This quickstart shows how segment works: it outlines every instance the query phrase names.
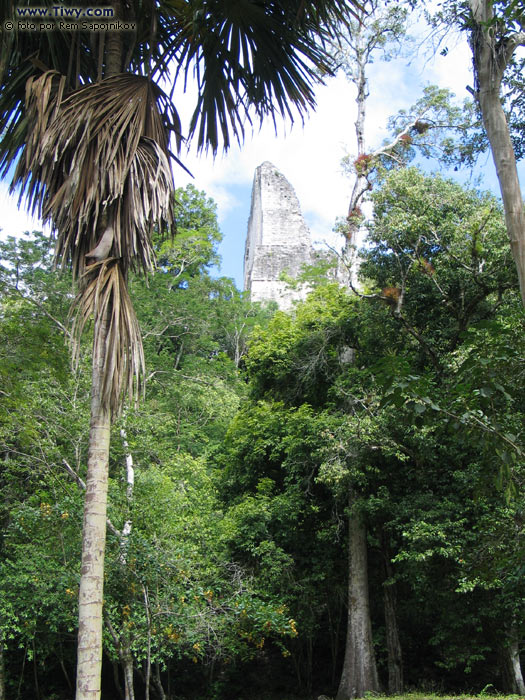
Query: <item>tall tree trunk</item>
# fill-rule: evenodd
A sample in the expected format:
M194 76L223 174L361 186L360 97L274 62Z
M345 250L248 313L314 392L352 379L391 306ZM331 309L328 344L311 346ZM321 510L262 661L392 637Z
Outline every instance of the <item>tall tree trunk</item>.
M508 636L507 643L503 651L509 684L508 692L512 693L516 693L523 696L525 695L525 683L523 677L520 661L519 646L519 639L518 628L514 621L508 632Z
M120 432L125 457L126 471L126 483L127 517L119 537L120 553L119 558L122 569L126 568L129 543L129 539L132 529L132 522L131 518L134 492L134 473L133 458L129 446L126 429L122 428ZM118 648L125 681L125 700L134 700L134 660L131 648L132 636L125 625L118 636L108 621L108 626ZM148 692L145 699L148 700Z
M118 636L109 617L105 615L106 626L112 636L115 647L118 653L120 665L123 671L124 683L124 695L122 692L118 677L118 666L114 665L114 683L118 690L120 696L127 700L134 700L134 662L131 647L131 640L129 632L125 629Z
M32 641L33 663L33 673L35 693L35 700L40 700L41 697L39 685L38 676L37 657L34 637Z
M150 700L151 665L151 622L149 598L146 586L143 583L144 606L147 624L147 649L146 662L145 685L145 700Z
M112 661L113 675L113 683L118 692L119 698L125 700L120 681L119 674L119 670L120 668L118 662Z
M131 651L129 645L122 651L121 660L124 674L125 688L125 700L135 700L134 689L134 681L133 677L134 669L134 664Z
M82 557L79 593L79 624L77 650L76 700L100 700L101 694L104 562L105 554L109 456L111 421L111 410L103 398L103 380L109 324L109 309L104 315L94 319L94 337L92 366L91 414L87 472L82 539ZM105 77L111 77L123 70L123 55L122 34L109 31L106 42L106 64ZM116 0L113 4L117 17L122 18L122 0ZM103 215L99 228L103 232L106 228Z
M399 636L397 620L397 609L395 583L392 581L393 577L393 571L388 534L383 530L381 533L381 544L383 559L383 563L385 580L383 584L383 593L386 635L388 675L388 691L391 695L403 692L403 672L402 651Z
M503 75L516 47L525 42L525 34L514 34L500 39L493 23L493 9L491 0L469 0L474 24L470 39L477 84L477 97L486 133L489 140L502 196L507 232L509 237L513 257L517 268L522 302L525 307L525 216L514 151L506 118L501 102L500 92Z
M360 158L366 155L365 148L365 132L366 102L369 95L368 84L366 76L366 63L367 59L362 45L363 37L358 35L355 39L356 43L355 67L356 73L354 81L357 89L356 101L357 105L357 115L355 123L355 129L357 149L356 176L351 195L348 211L348 230L346 246L347 250L356 243L356 238L361 222L361 218L359 214L359 207L363 200L364 196L368 191L368 180L366 174L366 162L361 162Z
M344 253L345 263L348 267L350 284L353 285L357 282L356 251L357 236L362 225L362 213L360 207L369 189L367 174L367 165L365 149L365 131L366 103L369 93L366 72L367 57L365 47L365 37L360 26L354 39L355 43L355 77L353 81L357 89L356 101L357 105L357 115L355 123L355 130L357 150L357 158L355 162L356 174L349 204L345 233L345 246Z
M341 626L343 615L344 605L338 596L335 601L329 601L327 606L328 618L328 629L330 641L331 659L331 685L335 686L338 662L339 650L339 643ZM334 610L332 611L330 606L330 602L334 602Z
M132 529L132 521L131 517L133 502L133 498L135 474L133 462L133 457L130 451L126 429L122 428L120 431L125 458L126 470L126 490L127 512L127 517L121 532L120 541L120 562L123 568L127 565L127 555L129 544L129 539Z
M104 579L104 561L106 534L108 471L111 421L111 413L108 407L104 405L102 397L102 381L104 370L106 341L108 330L108 316L95 320L94 334L102 341L93 346L97 348L93 356L92 375L91 416L87 473L82 540L82 558L79 597L79 619L77 663L76 700L100 700L101 688L103 585Z
M132 529L132 522L131 518L134 493L134 480L135 476L134 471L133 458L129 446L126 429L122 428L120 432L125 457L126 471L126 496L128 513L127 518L122 529L120 540L120 562L123 569L127 564L127 556L129 544L129 539ZM134 700L134 661L131 649L131 635L125 630L120 634L121 653L125 682L125 700ZM148 700L148 693L146 693L146 700Z
M349 573L348 596L348 623L344 662L341 679L336 700L346 700L363 697L368 692L379 692L379 685L372 639L372 632L369 603L367 560L367 542L366 527L359 514L351 513L349 521Z
M161 678L160 673L160 666L157 662L155 665L155 670L154 681L158 691L161 700L167 700L166 694L163 687Z
M1 634L0 636L0 700L6 700L6 690L5 667L5 657L4 659L5 649L4 644Z

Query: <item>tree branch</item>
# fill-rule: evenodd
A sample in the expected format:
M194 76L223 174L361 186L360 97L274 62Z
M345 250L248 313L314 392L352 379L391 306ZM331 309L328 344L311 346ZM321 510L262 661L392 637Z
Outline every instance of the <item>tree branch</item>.
M425 340L419 332L411 326L406 318L400 313L393 313L393 316L399 320L411 336L419 343L430 359L439 376L442 374L442 367L436 354L431 347Z
M42 303L38 301L34 298L24 295L17 286L10 283L6 283L9 288L14 291L23 299L30 302L39 308L56 326L70 339L72 338L72 334L66 326L65 326L48 311L47 310Z
M518 46L525 46L525 32L516 32L508 37L505 42L504 54L505 58L505 65L508 65L515 51Z

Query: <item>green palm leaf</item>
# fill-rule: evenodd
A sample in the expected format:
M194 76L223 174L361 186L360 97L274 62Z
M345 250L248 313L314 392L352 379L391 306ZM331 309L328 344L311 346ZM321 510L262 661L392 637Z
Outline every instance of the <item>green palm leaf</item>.
M56 255L61 264L70 263L81 288L77 303L82 310L76 328L84 328L88 316L103 309L111 320L107 352L111 371L116 370L116 390L104 389L113 404L131 382L142 362L134 350L120 365L114 357L114 342L139 343L131 307L123 290L129 268L152 269L151 233L154 225L169 227L172 222L173 187L170 166L170 137L174 134L176 150L180 144L181 125L173 104L151 80L174 69L173 79L195 80L198 98L189 129L200 147L216 152L221 144L227 149L233 138L241 140L254 115L260 121L265 116L303 117L315 101L312 84L332 68L323 43L359 4L353 0L129 0L120 19L136 21L137 30L127 35L128 47L121 69L131 71L102 80L107 62L104 33L52 32L2 34L0 73L0 170L4 173L17 161L13 185L26 194L31 208L51 224L57 235ZM14 13L14 0L7 0L8 12ZM117 333L117 320L128 325ZM31 0L21 0L18 5L31 5ZM42 3L52 8L51 0Z
M361 7L357 0L154 0L130 0L123 9L121 20L136 22L137 30L125 34L126 54L121 70L147 75L153 80L172 75L174 84L179 76L196 83L198 96L189 132L197 137L199 148L210 148L215 153L221 144L228 149L232 139L242 140L246 123L250 124L253 113L259 120L266 116L304 117L308 109L316 104L312 84L322 80L320 76L330 72L333 64L324 46L324 39L337 33L337 28ZM65 75L67 91L100 80L105 71L103 33L53 31L2 34L2 52L0 64L0 130L4 134L0 146L0 167L5 175L27 133L24 123L24 85L28 78L38 76L44 66ZM15 1L9 0L6 16L13 16ZM54 7L52 0L42 0L41 5ZM31 5L33 0L23 0L16 5Z
M274 119L279 114L293 120L295 111L302 119L315 102L312 84L321 81L320 73L329 73L334 66L323 44L323 40L335 32L338 23L347 21L348 16L359 3L340 0L315 2L303 0L272 1L252 0L161 0L160 13L163 19L158 37L170 34L170 41L161 41L164 59L177 65L176 76L182 72L186 83L191 78L198 86L198 98L190 126L190 136L197 135L199 148L209 148L216 153L221 142L227 149L231 143L231 133L238 140L243 139L245 122L251 123L252 111L259 120L268 115Z

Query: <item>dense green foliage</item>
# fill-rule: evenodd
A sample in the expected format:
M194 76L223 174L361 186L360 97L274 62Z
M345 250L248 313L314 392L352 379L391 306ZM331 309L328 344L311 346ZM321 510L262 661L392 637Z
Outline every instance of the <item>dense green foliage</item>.
M205 459L219 444L245 390L237 371L249 327L268 315L245 301L229 279L212 280L206 269L216 261L216 245L220 240L214 204L192 187L177 193L180 231L176 240L159 242L159 268L146 285L140 278L132 281L132 293L143 328L149 375L146 399L139 407L128 407L115 427L110 466L110 530L105 594L107 660L117 664L128 649L144 681L147 663L153 670L153 681L169 685L198 663L208 670L189 684L198 690L216 682L212 669L219 659L226 664L252 657L264 637L285 638L293 633L284 606L256 586L224 552L223 539L231 536L231 523L225 524L215 485ZM71 280L51 270L50 242L38 233L29 239L2 244L1 371L3 376L1 437L2 471L0 586L1 632L6 648L7 692L34 697L44 683L46 692L71 693L79 570L82 493L76 482L85 478L89 408L89 338L75 372L70 369L67 345ZM126 481L126 458L132 456L135 473L133 488Z
M149 687L150 697L211 698L303 697L336 691L345 639L348 519L359 515L367 526L372 627L381 682L386 688L388 659L385 590L395 603L406 685L451 690L515 689L508 665L510 646L524 634L523 404L523 319L499 205L493 198L412 169L390 173L374 196L375 212L362 256L360 296L320 279L307 301L288 314L250 304L231 281L210 276L220 236L213 203L192 187L178 192L179 234L172 240L157 239L158 268L148 281L131 279L130 286L143 334L149 378L143 403L127 407L114 429L110 465L109 543L106 569L104 693L117 697L127 659L134 669L137 698ZM72 371L68 352L70 279L51 270L50 243L40 233L2 244L0 326L0 461L0 641L4 649L8 698L68 698L73 686L83 480L85 473L89 403L89 337ZM134 467L134 484L129 480L129 457Z
M345 516L365 518L368 530L373 625L380 672L386 685L387 658L382 593L387 586L397 591L397 617L408 685L434 683L446 688L495 683L511 687L505 657L515 625L523 624L523 455L519 435L523 420L523 322L500 210L495 200L437 177L425 177L415 169L392 173L375 196L375 212L360 270L369 293L359 299L335 285L321 285L293 316L277 313L266 330L255 336L246 361L252 396L230 428L222 461L225 497L239 501L236 510L249 512L255 502L265 514L265 526L252 527L244 551L234 550L254 570L271 570L268 550L287 574L276 582L302 626L294 653L303 680L324 677L325 688L331 686L329 653L335 638L341 640L341 621L344 604ZM290 512L295 523L290 539Z

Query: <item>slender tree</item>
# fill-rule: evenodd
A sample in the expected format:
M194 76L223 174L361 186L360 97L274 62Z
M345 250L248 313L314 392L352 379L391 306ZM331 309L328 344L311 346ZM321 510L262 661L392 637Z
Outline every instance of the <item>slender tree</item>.
M470 13L470 44L472 51L475 76L475 95L479 105L485 129L489 140L499 182L504 207L507 230L515 263L517 268L522 301L525 307L525 216L513 145L507 120L501 101L502 82L505 71L511 62L517 48L525 45L524 17L517 9L513 14L507 7L507 3L490 0L469 0Z
M511 132L516 126L521 130L522 124L505 108L505 93L509 93L516 108L514 112L520 112L523 87L519 62L516 53L518 48L525 45L525 18L522 3L503 0L448 0L432 20L433 25L448 28L456 26L467 32L472 53L474 73L474 88L468 88L476 100L495 165L504 208L506 225L515 264L517 269L522 302L525 306L525 217L515 156L521 157L523 153L522 145L518 145Z
M381 54L385 61L393 58L400 50L405 37L408 8L400 4L385 6L378 0L367 0L363 4L363 8L352 22L347 31L344 31L333 46L334 55L338 65L344 72L348 80L355 86L357 111L355 126L354 178L348 211L347 224L345 230L348 246L355 242L356 234L362 220L360 207L370 188L369 174L372 157L366 150L365 128L366 124L366 108L369 95L369 84L368 73L370 65L377 56Z
M5 687L5 669L4 652L4 648L3 639L0 638L0 700L6 700Z
M91 417L83 534L82 570L79 597L77 700L98 700L100 693L103 587L110 425L126 394L138 395L144 364L140 331L126 287L129 268L148 270L154 265L151 238L154 225L170 226L173 188L170 166L170 135L179 145L181 128L176 109L155 83L174 67L175 76L194 76L199 97L188 131L197 136L199 147L217 151L220 139L227 149L231 134L240 140L244 132L244 118L252 108L258 118L278 113L292 118L294 107L301 116L315 103L312 85L318 69L329 70L329 59L319 39L355 8L355 0L214 3L194 2L135 2L114 2L116 18L130 23L130 32L92 32L48 31L3 33L0 69L0 168L4 175L17 163L13 186L21 186L28 194L29 206L52 224L57 236L57 257L62 264L71 263L78 286L75 326L77 334L94 318ZM15 19L22 4L8 0L4 19Z
M366 199L372 186L370 177L371 171L380 154L394 151L395 147L410 130L411 125L402 130L392 143L373 154L367 153L365 140L366 108L369 91L367 71L375 56L380 52L387 61L399 50L406 31L407 8L397 5L383 7L379 0L367 0L357 18L334 46L336 59L349 81L354 85L356 93L357 114L355 124L355 142L356 152L353 163L353 182L347 218L343 230L346 241L344 254L352 276L352 261L357 235L363 222L361 207ZM373 644L369 599L367 552L367 527L359 514L354 511L351 496L349 510L348 564L348 613L344 661L336 700L361 697L367 692L380 691ZM396 692L402 691L402 687L395 687Z

